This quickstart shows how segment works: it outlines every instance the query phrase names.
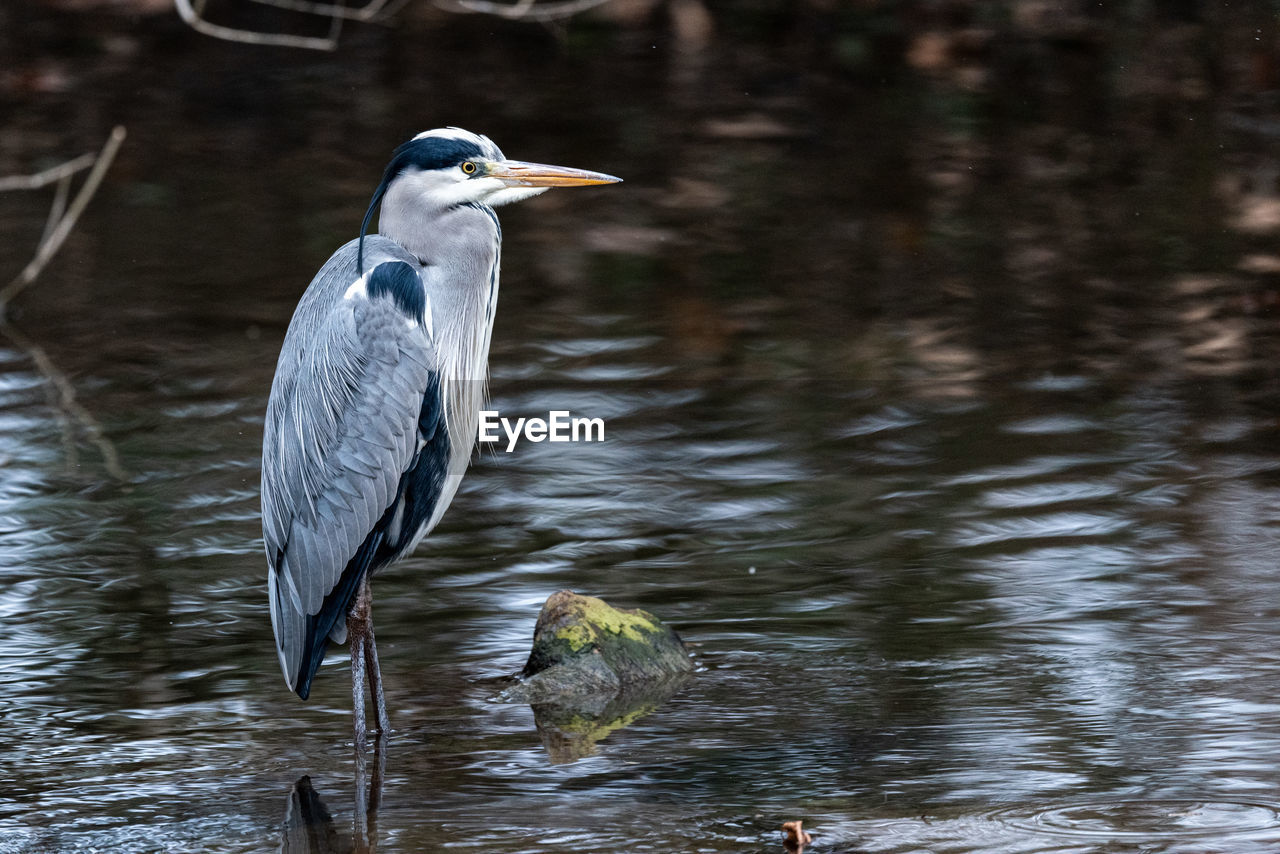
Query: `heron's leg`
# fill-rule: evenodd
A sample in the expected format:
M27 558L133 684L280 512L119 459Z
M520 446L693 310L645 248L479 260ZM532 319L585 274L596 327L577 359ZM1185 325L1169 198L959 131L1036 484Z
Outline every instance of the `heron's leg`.
M366 641L370 629L367 577L361 583L347 617L348 640L350 644L354 733L356 751L364 752L366 743L366 725L364 701L364 687L366 675Z
M370 611L365 651L370 692L374 706L377 722L379 740L390 732L390 724L382 684L380 669L377 656L375 636L372 625L372 620ZM371 604L371 592L369 598Z

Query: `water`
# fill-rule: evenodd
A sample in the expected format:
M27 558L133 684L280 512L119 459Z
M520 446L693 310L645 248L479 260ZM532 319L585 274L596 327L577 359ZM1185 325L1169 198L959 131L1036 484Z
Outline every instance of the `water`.
M480 455L443 525L414 557L377 579L374 607L394 729L372 831L377 850L778 852L783 821L803 818L815 852L1245 852L1280 843L1280 753L1278 352L1269 108L1230 62L1222 79L1177 64L1099 79L1085 72L1151 59L1123 36L1155 26L1167 42L1241 25L1131 21L1103 51L1060 63L1051 39L1009 43L971 65L870 74L854 42L874 22L909 28L886 10L855 19L715 9L716 37L704 48L671 43L663 22L574 24L563 42L522 25L406 13L398 29L353 29L337 56L254 51L203 40L170 23L145 32L120 19L33 12L20 62L66 75L66 91L3 90L12 103L0 172L24 171L97 145L115 121L131 130L113 174L58 261L20 302L16 323L60 367L119 453L128 481L114 483L94 445L49 402L47 385L19 344L0 348L0 852L350 850L360 808L343 654L327 661L306 704L282 685L271 644L256 506L261 419L279 340L309 273L353 231L386 152L407 133L450 122L490 133L510 155L622 174L622 187L554 193L506 212L503 294L492 357L494 403L504 414L534 416L559 408L606 420L603 444L529 445ZM699 672L657 708L574 741L527 707L494 702L524 658L540 602L562 587L654 611L690 642ZM0 194L0 270L19 270L40 232L48 196ZM333 821L295 826L309 790ZM58 32L99 48L80 54Z

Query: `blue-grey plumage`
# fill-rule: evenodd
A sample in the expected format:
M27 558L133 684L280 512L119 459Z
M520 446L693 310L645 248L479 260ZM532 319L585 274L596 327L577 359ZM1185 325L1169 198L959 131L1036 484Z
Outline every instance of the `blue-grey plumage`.
M371 270L365 278L354 276L357 242L346 244L322 269L300 303L284 343L269 402L264 437L262 500L271 611L281 664L290 687L305 699L328 637L343 640L348 600L364 574L390 562L412 544L402 522L393 529L394 510L410 501L411 472L444 480L449 462L447 433L435 428L442 408L437 355L424 314L429 308L417 260L389 240L369 239ZM420 310L405 305L401 290L407 271L416 287Z
M537 195L551 187L613 183L619 179L597 173L511 161L487 138L449 127L421 134L397 149L373 197L359 237L340 248L318 272L298 304L281 349L264 424L262 508L271 616L281 668L290 687L305 700L329 641L344 642L350 629L357 746L364 742L362 671L366 669L382 735L388 726L373 639L368 582L373 573L412 550L438 522L452 500L474 448L479 413L484 404L488 353L498 295L501 231L493 207ZM380 208L379 236L363 236L374 211Z

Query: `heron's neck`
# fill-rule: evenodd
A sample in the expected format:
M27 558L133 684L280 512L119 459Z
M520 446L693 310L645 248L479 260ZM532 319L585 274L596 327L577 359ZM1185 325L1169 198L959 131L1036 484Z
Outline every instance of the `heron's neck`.
M475 439L478 417L487 397L488 356L498 294L501 230L493 209L477 204L434 210L413 207L414 200L399 201L389 192L380 219L380 231L419 258L433 316L436 356L445 398L446 420L450 436L460 438L468 458Z

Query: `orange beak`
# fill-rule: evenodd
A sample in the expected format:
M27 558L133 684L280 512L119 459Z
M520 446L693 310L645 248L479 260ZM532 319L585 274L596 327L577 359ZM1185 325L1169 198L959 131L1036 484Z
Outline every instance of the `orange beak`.
M488 164L487 175L499 179L509 187L572 187L619 183L622 179L607 174L572 168L510 160Z

